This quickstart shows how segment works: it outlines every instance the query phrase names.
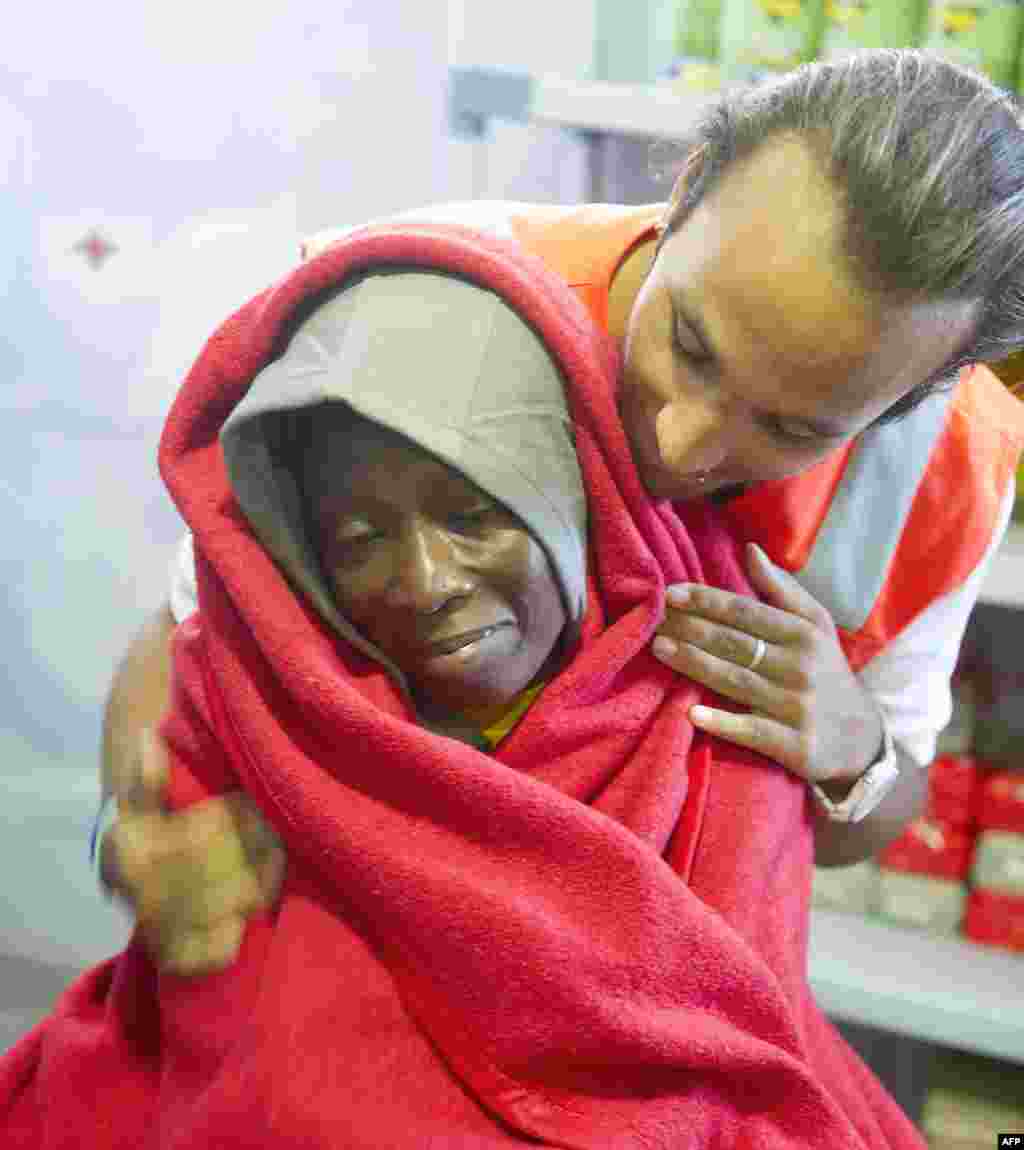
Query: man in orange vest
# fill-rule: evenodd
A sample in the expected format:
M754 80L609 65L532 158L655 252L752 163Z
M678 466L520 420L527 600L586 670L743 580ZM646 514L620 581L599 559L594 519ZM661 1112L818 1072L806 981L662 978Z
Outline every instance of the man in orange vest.
M728 94L696 124L669 204L644 207L461 204L406 216L453 221L510 235L561 275L623 348L620 410L639 473L653 498L719 501L751 544L749 571L762 603L696 585L672 589L656 651L666 663L734 701L736 711L694 709L695 724L764 753L807 781L814 799L816 862L832 866L871 856L919 811L937 734L950 717L950 678L966 621L1008 520L1024 427L1024 410L980 362L1000 360L1024 343L1024 129L1007 97L979 77L919 53L878 51L848 61L810 66L758 88ZM160 809L164 772L160 748L141 735L158 720L167 696L167 638L195 605L188 540L176 565L171 599L133 644L114 681L103 732L105 805L94 841L105 882L130 900L162 966L185 973L231 962L249 912L274 901L284 864L280 849L244 796L229 796L171 816ZM315 255L336 233L313 237L306 254Z

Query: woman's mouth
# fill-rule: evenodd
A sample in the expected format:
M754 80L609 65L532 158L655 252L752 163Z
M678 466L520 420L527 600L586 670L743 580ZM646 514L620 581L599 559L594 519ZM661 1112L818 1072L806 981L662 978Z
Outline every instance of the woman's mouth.
M480 644L509 623L501 623L464 632L436 640L425 647L423 653L428 659L452 654Z

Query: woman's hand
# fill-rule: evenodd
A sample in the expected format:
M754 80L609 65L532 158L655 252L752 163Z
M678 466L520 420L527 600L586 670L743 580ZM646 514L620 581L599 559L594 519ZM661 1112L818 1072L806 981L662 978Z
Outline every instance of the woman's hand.
M142 746L112 781L118 804L118 819L102 842L101 875L105 884L132 906L143 940L161 970L182 975L196 975L228 967L238 955L248 915L272 906L278 898L286 862L283 848L252 800L241 791L213 798L178 812L168 812L163 800L168 776L166 751L156 736L144 731Z
M748 571L754 587L765 596L765 603L718 589L694 584L677 585L668 591L666 617L654 642L654 653L669 666L747 709L740 713L696 706L690 712L695 726L762 753L808 781L817 782L840 798L881 752L884 728L878 707L850 669L829 613L787 572L773 565L754 543L748 547ZM662 637L676 643L674 652L662 647Z

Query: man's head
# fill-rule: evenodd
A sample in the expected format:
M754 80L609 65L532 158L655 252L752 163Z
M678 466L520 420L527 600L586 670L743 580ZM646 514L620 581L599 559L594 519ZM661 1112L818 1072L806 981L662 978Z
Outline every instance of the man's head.
M979 77L918 53L882 51L838 63L808 66L769 84L727 95L698 125L688 146L689 163L677 181L653 268L636 301L627 330L621 408L641 474L654 495L684 498L719 493L804 470L871 424L902 415L973 359L999 360L1024 343L1024 130L1012 101Z
M551 663L568 618L563 597L549 557L520 519L470 480L405 437L358 416L341 404L310 409L308 448L302 453L303 479L312 536L326 577L342 614L403 671L422 709L442 714L459 714L485 722L492 711L500 712Z

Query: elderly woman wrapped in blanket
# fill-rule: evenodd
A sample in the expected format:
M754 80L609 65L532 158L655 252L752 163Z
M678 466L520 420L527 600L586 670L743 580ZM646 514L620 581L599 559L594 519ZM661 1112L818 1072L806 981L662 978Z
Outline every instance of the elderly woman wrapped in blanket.
M0 1142L11 1148L492 1147L535 1145L616 1150L695 1147L918 1147L924 1145L893 1101L817 1010L805 977L812 834L803 782L756 755L694 730L687 711L705 693L649 653L669 582L701 581L749 594L736 545L709 504L682 511L645 497L615 412L616 351L565 285L519 248L451 226L409 225L356 231L236 312L212 337L177 395L160 447L161 472L195 539L200 610L175 633L172 707L160 731L169 748L173 806L244 786L285 843L290 861L279 906L251 921L236 963L203 979L160 973L140 940L72 984L49 1016L0 1062Z

